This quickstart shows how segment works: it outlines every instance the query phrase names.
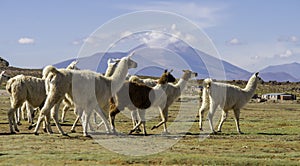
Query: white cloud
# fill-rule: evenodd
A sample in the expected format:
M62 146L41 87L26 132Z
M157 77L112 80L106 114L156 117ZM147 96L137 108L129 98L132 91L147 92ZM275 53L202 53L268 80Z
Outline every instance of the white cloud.
M288 36L282 37L282 36L278 38L278 41L281 42L286 42L295 43L299 42L299 38L297 36L291 35L293 36Z
M225 43L229 44L227 45L239 45L243 43L237 38L233 38Z
M127 37L133 34L132 33L131 31L123 31L125 32L121 33L121 38Z
M35 39L26 37L23 37L19 39L18 42L20 44L31 44L35 43Z
M284 53L280 54L279 53L279 57L283 58L287 58L293 55L293 51L289 49L287 49Z
M202 28L212 27L217 25L224 16L224 13L220 14L221 12L225 7L224 5L220 5L214 4L214 6L210 6L198 3L190 2L177 2L171 1L173 2L165 1L159 1L157 2L147 2L149 3L134 5L136 4L123 4L123 5L119 7L121 8L134 11L139 10L156 10L167 11L175 13L177 13L190 19L195 22Z
M298 37L294 36L290 36L290 41L293 42L294 42L294 43L299 41Z

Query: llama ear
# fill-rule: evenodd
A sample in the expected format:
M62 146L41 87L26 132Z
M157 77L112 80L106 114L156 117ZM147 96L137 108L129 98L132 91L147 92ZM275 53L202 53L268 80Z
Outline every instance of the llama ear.
M135 51L132 52L126 57L131 58L131 55L132 57L135 53Z
M107 62L108 65L112 63L112 59L110 57Z
M255 75L257 77L259 73L260 72L256 72Z
M120 62L120 59L112 59L112 61L116 63Z
M173 70L172 68L169 72L169 73L173 72Z
M165 68L164 73L167 73L168 71L168 69L166 69Z

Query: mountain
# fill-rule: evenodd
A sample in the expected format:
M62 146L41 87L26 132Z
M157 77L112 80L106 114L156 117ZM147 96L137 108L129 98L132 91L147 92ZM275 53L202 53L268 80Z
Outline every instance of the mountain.
M289 74L285 72L262 72L259 74L261 78L265 81L270 81L285 82L287 81L292 82L296 82L300 81Z
M181 70L186 69L190 69L198 73L198 79L202 79L210 77L219 80L231 80L243 78L246 80L252 75L247 71L229 63L209 55L201 51L185 46L179 44L175 44L163 49L157 48L150 48L145 46L140 46L134 49L137 53L131 58L138 62L138 67L135 69L129 69L130 74L142 75L155 76L160 76L164 69L174 69L173 75L178 78L183 74ZM82 69L87 69L99 72L104 73L107 67L107 62L108 58L119 58L123 57L128 54L124 52L109 52L107 53L97 53L91 56L78 58L78 67ZM64 68L70 64L74 59L70 59L53 65L59 68Z
M266 78L262 78L266 81L271 81L275 80L281 82L289 81L292 82L296 82L300 81L300 64L295 62L294 63L278 65L275 65L269 66L265 68L260 71L261 75L265 75Z

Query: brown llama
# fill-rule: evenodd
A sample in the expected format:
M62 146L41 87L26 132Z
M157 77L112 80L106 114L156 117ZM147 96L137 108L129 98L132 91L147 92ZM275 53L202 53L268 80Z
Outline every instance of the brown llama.
M143 124L144 135L147 135L145 124L145 109L147 109L151 106L160 106L161 101L165 101L164 99L165 97L164 92L166 85L170 82L175 82L176 79L170 74L172 73L165 71L162 75L158 81L158 84L154 87L150 87L144 84L133 82L125 82L120 90L115 97L110 99L110 110L109 115L112 131L116 133L115 126L115 116L122 110L126 107L131 110L135 110L138 109L138 113L140 116L140 120L136 126L131 130L129 134L131 134L137 128L142 124Z

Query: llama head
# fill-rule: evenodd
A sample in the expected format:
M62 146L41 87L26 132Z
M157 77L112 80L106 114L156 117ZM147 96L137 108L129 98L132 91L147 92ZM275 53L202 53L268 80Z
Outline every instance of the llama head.
M3 81L7 81L11 78L10 77L4 74L5 72L6 71L2 71L0 75L0 83L1 85Z
M190 79L198 76L198 73L194 72L190 70L183 70L184 74L183 73L182 79L188 81Z
M263 79L259 76L259 72L257 72L251 77L255 77L255 79L258 83L262 83L263 84L264 83Z
M76 61L73 61L68 65L66 69L78 70L80 69L76 66L78 62L78 60L74 60Z
M137 66L137 62L133 61L131 58L134 54L136 52L132 51L134 52L131 52L128 56L124 57L120 60L120 63L123 59L124 60L127 62L128 68L128 69L132 68L136 68Z
M176 78L170 73L174 70L171 70L169 73L167 69L166 69L158 81L158 84L164 84L170 82L175 82L176 80Z

